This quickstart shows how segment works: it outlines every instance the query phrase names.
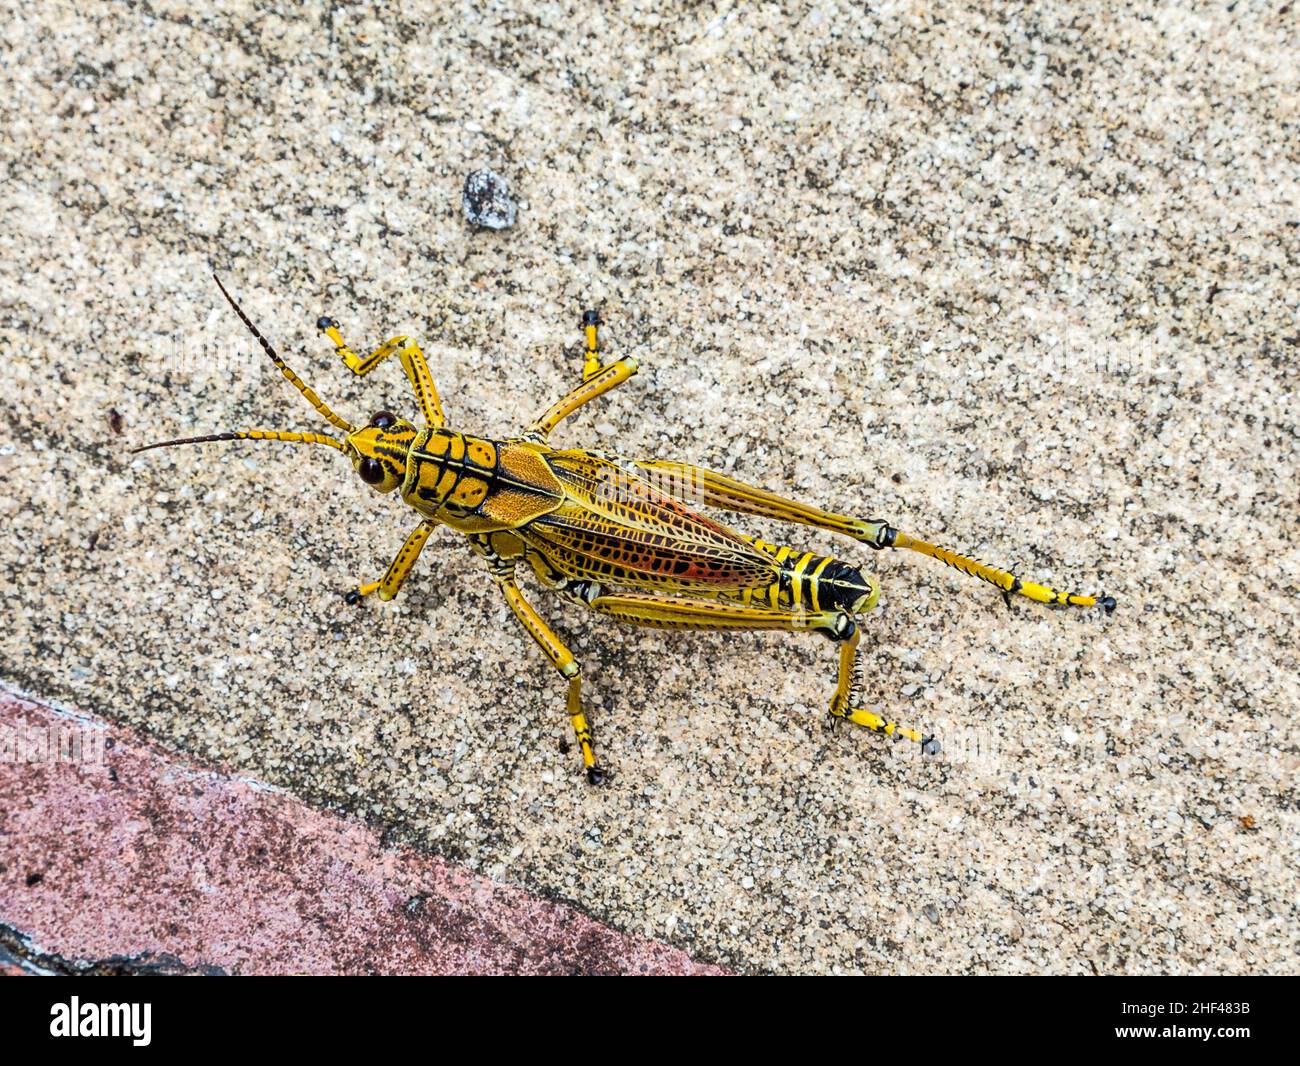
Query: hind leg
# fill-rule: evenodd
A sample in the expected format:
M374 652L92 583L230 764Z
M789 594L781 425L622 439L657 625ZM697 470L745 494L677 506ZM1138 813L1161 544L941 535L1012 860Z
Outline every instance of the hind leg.
M841 647L837 686L829 709L833 716L896 738L904 737L919 743L926 754L936 754L940 747L934 740L883 718L871 711L852 706L857 697L857 651L861 631L850 615L843 611L810 612L705 600L698 600L646 593L602 594L589 601L590 607L619 621L655 627L718 630L755 629L814 630L837 641Z
M854 633L840 644L840 659L837 686L830 705L830 713L834 718L847 720L857 725L898 739L903 738L919 743L924 754L935 755L940 752L940 744L932 737L924 737L914 730L885 719L875 712L854 706L860 697L860 677L858 669L858 647L860 640L860 628L855 628Z
M1012 594L1019 594L1037 602L1085 607L1100 605L1109 613L1116 605L1113 597L1062 592L1048 586L1024 580L1012 573L903 533L882 520L854 518L793 501L710 470L688 464L659 460L646 460L636 464L661 491L681 500L732 511L808 525L843 534L877 549L904 548L932 557L968 575L987 582L1000 589L1009 603Z

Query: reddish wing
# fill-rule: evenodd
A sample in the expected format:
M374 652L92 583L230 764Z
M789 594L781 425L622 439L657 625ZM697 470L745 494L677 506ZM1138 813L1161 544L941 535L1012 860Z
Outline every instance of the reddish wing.
M635 588L721 593L770 584L778 575L773 559L730 530L695 513L631 471L631 467L581 450L549 453L546 460L565 488L566 498L559 507L516 531L529 545L565 575Z

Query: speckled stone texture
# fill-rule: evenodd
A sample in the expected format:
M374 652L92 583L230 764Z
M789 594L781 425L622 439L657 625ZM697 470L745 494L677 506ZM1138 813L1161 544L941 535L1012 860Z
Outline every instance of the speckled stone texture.
M728 6L455 3L381 16L355 6L135 5L7 4L0 111L0 447L4 677L374 824L494 878L575 902L597 918L743 970L798 972L1294 972L1297 966L1297 276L1300 229L1296 14L1281 3L1081 5L1057 1L1024 5ZM579 376L578 312L599 305L609 349L639 358L641 375L561 428L556 441L701 462L814 503L879 517L1054 583L1117 596L1115 615L1003 604L995 591L932 562L742 518L738 528L866 562L885 583L867 646L867 682L877 705L943 739L945 757L925 762L862 731L828 726L834 649L814 636L681 636L610 627L537 596L582 661L610 787L592 790L564 754L563 685L522 635L465 545L437 534L399 600L347 609L338 592L383 570L412 522L326 450L250 443L127 456L126 446L176 434L248 427L325 428L256 351L208 278L215 267L320 394L352 417L412 404L395 364L361 382L339 365L312 327L328 312L358 349L401 331L422 338L453 426L499 436L515 432ZM460 213L465 174L488 166L507 179L521 209L513 230L474 231Z

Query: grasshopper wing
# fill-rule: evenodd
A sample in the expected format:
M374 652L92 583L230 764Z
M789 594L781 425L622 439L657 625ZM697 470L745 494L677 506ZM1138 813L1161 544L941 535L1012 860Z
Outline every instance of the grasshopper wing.
M767 586L780 577L774 559L731 530L697 514L637 474L633 465L583 451L548 452L545 459L565 489L565 500L552 511L516 531L529 545L565 576L640 589L663 589L710 594Z

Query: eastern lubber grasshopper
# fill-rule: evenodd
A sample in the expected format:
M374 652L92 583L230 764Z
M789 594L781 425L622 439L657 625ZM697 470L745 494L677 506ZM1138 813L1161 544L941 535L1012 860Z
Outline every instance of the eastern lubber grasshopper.
M443 524L467 536L524 629L568 682L567 709L591 783L603 781L582 704L579 663L525 598L516 583L516 565L526 563L544 586L614 621L665 628L811 630L834 640L840 648L838 676L829 714L938 753L936 741L859 705L859 617L877 605L879 582L846 562L749 537L695 513L687 503L812 526L844 534L875 549L904 548L930 556L999 588L1007 600L1015 593L1041 603L1114 608L1114 599L1063 593L911 536L881 520L849 517L786 499L700 467L660 460L625 460L582 449L555 450L547 440L560 421L627 381L638 369L632 358L604 363L598 344L598 314L587 310L580 319L586 342L582 381L515 438L496 441L448 429L437 391L420 348L405 336L394 337L363 358L347 346L335 321L324 316L316 324L351 371L365 376L388 356L397 354L421 409L422 427L383 410L359 427L333 412L279 356L217 279L223 295L278 369L321 415L346 436L256 429L166 441L134 450L212 441L265 440L325 445L344 453L362 480L382 494L396 491L421 517L383 576L346 594L352 604L375 592L385 601L397 595L434 528Z

